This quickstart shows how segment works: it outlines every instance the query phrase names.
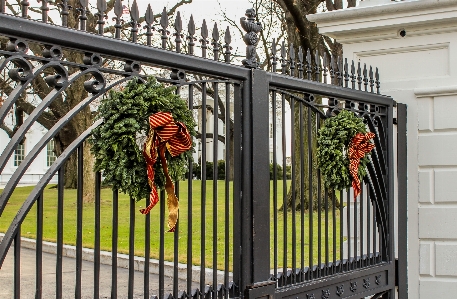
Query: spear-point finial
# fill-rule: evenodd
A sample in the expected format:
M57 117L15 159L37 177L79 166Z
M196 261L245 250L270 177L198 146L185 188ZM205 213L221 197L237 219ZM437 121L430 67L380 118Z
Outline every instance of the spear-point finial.
M183 34L181 33L182 31L182 21L179 10L177 13L174 26L176 32L174 34L175 38L176 52L181 52L181 46Z
M203 23L201 29L201 36L202 38L200 39L202 51L202 57L205 58L206 58L206 51L208 42L207 37L208 39L208 31L206 21L204 18Z
M98 25L98 33L99 35L103 35L104 30L104 26L105 22L104 19L107 19L107 15L105 13L107 6L106 0L97 0L97 8L98 12L94 15L98 17L97 23Z
M278 59L276 55L277 51L276 46L276 41L277 40L273 39L271 47L271 52L272 50L271 56L272 62L272 71L275 72L276 72L277 61Z
M80 30L85 31L86 29L87 14L89 13L87 9L88 4L88 0L79 0L81 7L76 10L80 12L80 16L78 18L80 22Z
M114 26L115 28L115 38L119 39L120 37L120 29L122 28L121 21L122 21L121 18L123 11L123 6L121 0L116 0L114 6L114 12L116 16L112 19L116 22Z
M298 57L298 75L301 80L303 78L303 74L304 68L303 69L304 63L303 64L304 55L303 50L301 46L299 46Z
M224 37L225 46L224 44L225 51L224 54L225 62L228 63L230 62L230 56L232 47L230 46L231 40L231 35L229 26L227 26Z
M152 25L154 21L154 17L152 9L150 4L149 3L145 14L145 20L146 24L143 28L147 30L146 33L147 41L147 45L151 47L152 32L154 29L154 27Z
M220 47L219 40L219 31L217 25L217 23L214 23L213 31L212 33L212 37L213 41L212 42L213 48L214 60L218 61Z
M166 48L166 44L168 39L167 34L168 36L169 32L167 29L167 28L169 24L168 17L166 9L166 7L164 7L164 8L161 15L160 24L162 28L160 31L162 33L161 37L162 41L162 48L164 49Z
M138 25L139 18L139 14L138 5L136 0L134 0L130 11L131 21L131 25L132 27L131 32L132 38L132 42L136 43L137 41L137 36L139 24Z
M255 22L256 12L252 7L251 9L246 10L245 17L240 18L241 27L247 32L244 36L244 40L247 46L246 49L246 58L242 62L245 67L250 68L259 68L259 62L257 61L256 48L258 42L258 38L257 34L262 30L262 24L259 22Z
M188 42L188 53L191 55L195 54L194 53L194 49L195 41L198 40L194 37L195 33L195 24L193 19L193 15L191 15L190 20L188 26L188 34L187 38Z

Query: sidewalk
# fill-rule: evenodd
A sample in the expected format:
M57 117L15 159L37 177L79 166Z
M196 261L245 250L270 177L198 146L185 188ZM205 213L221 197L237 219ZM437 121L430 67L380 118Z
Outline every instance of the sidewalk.
M21 248L21 298L29 299L33 299L35 294L35 268L36 264L35 253L34 249ZM43 298L55 298L56 282L56 276L55 272L56 264L56 255L47 253L43 253L43 291L42 289ZM2 268L0 270L0 279L1 283L0 292L0 298L4 299L13 298L13 272L14 248L11 247ZM76 259L68 257L63 257L63 271L62 275L63 285L63 298L74 298L76 267L75 265ZM88 261L82 261L82 298L93 298L94 281L93 280L93 263ZM111 294L111 266L105 265L100 265L100 298L110 298ZM128 269L118 268L118 289L118 298L127 298L128 290ZM134 298L143 298L143 272L135 271L134 286ZM150 274L149 282L150 284L150 296L154 295L158 295L159 281L159 276L155 274ZM165 277L165 294L172 292L173 284L173 280L169 277ZM179 290L186 290L186 281L179 279ZM199 284L193 283L193 288L197 288Z

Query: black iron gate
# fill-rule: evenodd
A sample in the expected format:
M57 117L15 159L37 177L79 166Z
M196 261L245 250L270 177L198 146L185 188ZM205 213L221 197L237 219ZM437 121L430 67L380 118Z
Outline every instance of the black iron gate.
M21 2L22 18L5 13L8 2L0 0L1 66L2 101L0 119L4 125L12 110L26 113L27 117L12 117L15 125L11 138L0 156L0 169L4 175L13 163L13 171L0 196L0 230L4 232L0 245L0 266L10 260L12 264L11 293L14 298L54 296L60 298L75 294L74 298L91 297L107 297L214 298L273 296L277 298L393 298L395 285L394 223L394 111L396 104L391 98L381 95L378 70L299 49L272 46L273 73L256 69L254 38L247 38L247 56L242 67L231 64L230 31L226 29L222 45L216 24L209 42L206 22L202 26L198 46L194 21L190 19L185 41L179 14L174 23L174 41L168 37L168 17L165 11L156 25L150 6L144 20L140 18L135 1L130 11L131 23L121 23L122 3L116 0L112 37L104 36L106 2L98 1L97 35L86 32L87 1L81 3L78 29L68 28L68 1L61 2L62 27L48 24L47 1L43 1L41 20L28 20L28 1ZM55 160L51 159L44 176L24 196L16 186L26 177L28 168L43 155L51 155L47 149L56 137L61 138L74 129L72 120L96 113L98 98L109 96L109 90L120 90L131 78L153 75L163 84L176 86L176 92L187 101L198 122L198 138L194 161L189 161L187 182L175 182L181 205L180 219L175 234L165 234L165 199L162 191L160 205L151 215L143 216L136 212L140 204L102 187L102 173L94 173L93 198L85 199L85 176L90 170L85 163L86 141L99 121L79 132ZM336 191L324 189L316 162L315 134L325 118L333 116L343 109L352 111L364 119L370 131L375 133L375 146L359 198L351 198L351 190ZM34 239L34 289L25 289L21 263L21 245ZM55 275L43 275L43 240L52 241ZM38 122L48 129L32 148L26 148L22 159L20 150ZM63 273L64 259L70 250L73 244L75 274L69 289ZM111 271L108 295L101 290L102 264L110 264ZM75 164L76 190L64 189L71 163ZM252 17L253 11L247 11L247 37L255 37L257 29ZM83 274L86 257L91 256L92 283L84 283ZM82 98L70 104L71 93L78 89ZM118 279L121 267L128 268L127 280ZM156 38L162 42L162 49L151 47ZM137 271L142 271L142 281L134 280ZM201 58L194 55L197 47L201 49ZM128 33L130 40L122 40L121 35ZM153 26L159 27L157 35L153 34ZM50 284L53 290L43 293ZM31 225L35 231L23 230ZM118 291L126 286L125 295Z

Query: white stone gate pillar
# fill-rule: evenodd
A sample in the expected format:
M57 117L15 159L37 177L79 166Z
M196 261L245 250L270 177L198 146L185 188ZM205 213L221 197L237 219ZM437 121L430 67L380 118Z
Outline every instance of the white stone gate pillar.
M422 0L395 2L387 0L366 0L359 7L307 16L309 20L317 23L320 33L334 38L343 45L344 57L379 67L382 93L391 96L397 101L408 105L407 127L408 131L408 214L399 217L408 217L408 248L399 248L408 252L408 282L410 299L453 298L457 295L457 268L454 264L457 260L457 0Z

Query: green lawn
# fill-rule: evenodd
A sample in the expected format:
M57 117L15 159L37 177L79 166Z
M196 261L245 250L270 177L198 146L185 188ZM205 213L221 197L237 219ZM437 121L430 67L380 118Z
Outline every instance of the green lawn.
M193 180L192 185L192 254L192 264L201 265L201 230L202 220L201 181ZM180 207L178 241L179 262L187 263L188 223L188 187L187 182L180 182L179 191ZM44 191L44 239L48 241L55 241L57 233L57 189L48 187ZM218 181L217 220L217 267L223 270L225 259L225 186L223 181ZM205 226L205 267L213 268L213 181L208 181L206 185ZM101 197L101 250L111 251L112 213L112 190L102 188ZM76 241L76 190L65 190L64 203L64 243L74 245ZM118 250L122 253L128 253L129 223L129 197L123 194L119 194L119 233ZM0 219L0 232L4 232L33 187L22 187L16 189L9 201L3 214ZM94 248L94 204L84 204L83 215L83 247ZM138 210L145 205L145 200L135 204L135 255L144 256L145 218ZM301 244L305 244L305 253L303 257L306 266L308 261L309 227L309 214L305 212L304 221L305 240L301 240L301 213L297 212L295 230L297 238L297 262L299 267L301 259ZM151 212L151 258L159 258L159 253L160 217L159 218L159 203ZM36 207L33 207L22 225L22 236L35 239L36 231ZM282 268L284 256L283 236L284 218L283 213L278 213L278 266ZM287 266L292 267L292 211L287 213ZM318 243L318 212L313 212L313 261L317 263ZM165 232L165 259L172 262L174 251L174 234ZM274 259L273 205L271 205L271 239L270 243L271 259L271 267ZM321 215L322 223L322 261L324 261L325 220L323 211ZM229 236L233 239L232 201L230 199ZM332 215L330 211L329 236L330 242L332 238ZM233 253L232 242L228 242L230 262ZM282 193L282 186L280 181L278 187L278 198ZM339 218L337 214L337 237L339 234ZM330 251L333 244L329 243ZM333 252L330 252L330 260Z

